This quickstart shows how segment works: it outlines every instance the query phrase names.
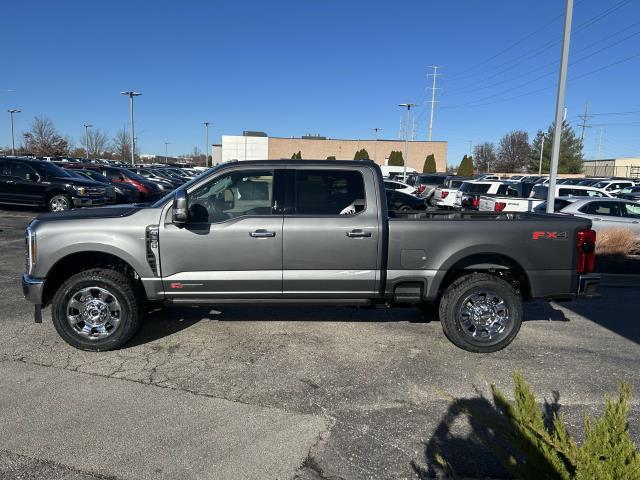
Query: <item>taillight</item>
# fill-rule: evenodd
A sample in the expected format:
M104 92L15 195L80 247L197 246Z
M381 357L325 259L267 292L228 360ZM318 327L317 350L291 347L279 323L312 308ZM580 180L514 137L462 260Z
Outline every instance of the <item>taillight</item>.
M495 202L494 207L494 211L497 212L501 212L505 209L506 205L506 203L504 202Z
M424 185L419 185L418 188L418 193L422 193L425 190L426 186Z
M449 194L449 192L447 191L441 191L440 196L441 200L442 199L446 198Z
M473 196L472 199L471 203L472 207L477 208L479 207L480 198L477 196Z
M581 230L577 232L577 239L576 246L578 253L578 262L577 269L578 273L590 273L594 271L595 263L596 232L593 230Z

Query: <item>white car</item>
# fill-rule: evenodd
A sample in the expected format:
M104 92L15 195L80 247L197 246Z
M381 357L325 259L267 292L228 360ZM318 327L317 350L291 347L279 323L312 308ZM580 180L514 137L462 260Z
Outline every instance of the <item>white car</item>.
M570 185L561 184L555 186L555 197L597 197L604 198L613 196L601 189L595 188L592 186ZM548 185L535 185L530 193L529 198L546 200L548 196Z
M640 204L629 201L615 198L560 198L556 199L557 205L555 209L556 213L569 214L589 219L592 221L592 228L597 231L619 228L629 228L640 240ZM546 205L542 204L536 210L542 210Z
M437 187L434 191L431 204L441 208L454 208L457 192L462 183L471 179L459 178L453 178L446 180L444 185Z
M397 191L408 194L413 194L417 192L416 188L413 187L405 183L393 180L389 180L385 179L384 184L386 190L390 190Z
M501 181L464 181L456 193L456 197L454 203L454 208L459 209L463 208L468 209L473 209L477 210L479 206L480 196L484 194L498 194L502 195L506 194L509 184Z
M630 187L635 186L634 182L630 180L604 180L591 185L590 187L602 190L612 195L619 193L622 189Z

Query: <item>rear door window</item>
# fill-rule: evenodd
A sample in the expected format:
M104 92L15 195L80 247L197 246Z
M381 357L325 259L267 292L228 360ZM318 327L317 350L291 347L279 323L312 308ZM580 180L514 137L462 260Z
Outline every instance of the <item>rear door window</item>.
M345 170L297 170L295 174L295 213L303 215L352 215L365 211L366 203L364 181L360 172Z
M623 212L624 216L637 219L640 219L640 205L638 204L626 203L624 205Z
M25 162L20 162L14 161L9 163L9 176L25 180L29 177L30 180L35 180L37 175L35 170Z
M595 201L584 206L579 210L583 213L594 215L600 215L604 216L617 217L621 216L621 211L619 202L601 202Z

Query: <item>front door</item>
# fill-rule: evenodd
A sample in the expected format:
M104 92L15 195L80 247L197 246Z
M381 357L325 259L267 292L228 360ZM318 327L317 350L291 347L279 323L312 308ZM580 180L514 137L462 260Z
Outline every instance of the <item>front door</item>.
M369 169L321 169L310 167L297 167L293 173L288 172L290 189L284 215L283 272L283 297L288 298L366 298L375 295L378 283L380 239L378 199L373 197L375 190L375 177ZM369 197L364 192L371 192Z
M188 191L189 220L184 228L179 228L169 221L160 226L160 255L162 278L165 294L170 298L277 298L282 296L282 270L283 216L274 210L274 170L254 169L236 169L232 172L224 173L192 191Z
M3 188L12 202L27 205L40 205L46 202L45 193L47 186L39 181L43 180L28 162L13 160L7 160L6 173Z

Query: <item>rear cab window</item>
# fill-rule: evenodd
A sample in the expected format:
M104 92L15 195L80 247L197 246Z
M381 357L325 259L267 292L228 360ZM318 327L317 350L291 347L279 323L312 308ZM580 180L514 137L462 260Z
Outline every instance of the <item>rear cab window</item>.
M295 204L294 208L295 214L304 215L329 215L333 216L354 215L364 211L366 207L365 189L363 176L359 171L349 170L301 170L295 170L294 193Z

